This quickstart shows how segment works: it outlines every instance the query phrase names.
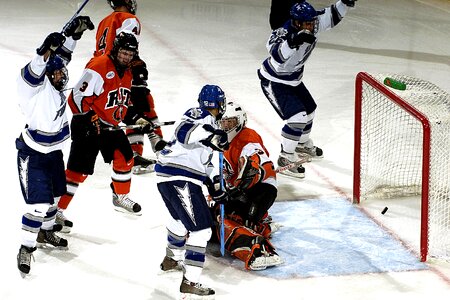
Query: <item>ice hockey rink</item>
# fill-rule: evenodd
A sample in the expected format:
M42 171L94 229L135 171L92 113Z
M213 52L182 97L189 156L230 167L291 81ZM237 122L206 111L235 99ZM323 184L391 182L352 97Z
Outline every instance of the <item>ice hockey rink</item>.
M320 35L318 44L305 68L304 82L318 103L312 137L315 143L324 150L324 158L306 165L306 178L302 180L279 176L279 198L270 211L275 221L284 226L273 235L273 242L285 263L279 267L259 272L246 271L240 261L208 255L201 282L215 289L217 299L409 299L450 299L450 262L431 258L425 263L420 262L417 251L418 219L405 217L406 208L383 201L372 207L352 205L353 144L355 76L359 72L404 74L430 81L450 94L450 0L360 0L337 27ZM165 253L165 219L167 212L156 188L155 174L133 176L131 198L143 206L143 214L139 217L126 215L113 210L110 189L110 167L99 158L94 175L81 185L65 215L75 223L72 232L64 236L69 240L69 251L38 249L34 254L30 275L23 280L16 266L16 257L20 244L21 218L24 206L17 173L15 139L25 124L16 102L15 79L23 66L29 61L48 33L60 30L77 9L82 0L0 0L0 48L3 125L0 135L3 156L0 267L0 300L47 299L105 299L156 300L177 299L181 273L160 274L159 265ZM267 55L265 45L270 33L268 20L270 0L138 0L138 15L143 26L140 41L140 54L150 69L149 82L160 121L178 120L188 108L196 106L198 93L205 83L222 86L228 100L240 103L249 115L248 126L260 132L274 162L278 156L282 123L262 93L256 71ZM79 42L69 66L69 88L78 79L94 48L95 32L87 32ZM96 24L111 11L105 0L90 0L82 12ZM310 0L317 10L332 4L334 0ZM169 126L162 128L166 139L171 136L173 128ZM146 142L145 156L154 156ZM383 215L379 212L386 206L390 209Z

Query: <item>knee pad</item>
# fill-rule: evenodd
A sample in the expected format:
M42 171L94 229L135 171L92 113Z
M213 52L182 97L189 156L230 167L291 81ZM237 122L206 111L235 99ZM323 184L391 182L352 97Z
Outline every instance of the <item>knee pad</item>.
M211 228L207 228L198 231L194 231L189 233L189 236L187 240L187 244L191 246L202 247L206 247L207 243L211 237L212 232Z

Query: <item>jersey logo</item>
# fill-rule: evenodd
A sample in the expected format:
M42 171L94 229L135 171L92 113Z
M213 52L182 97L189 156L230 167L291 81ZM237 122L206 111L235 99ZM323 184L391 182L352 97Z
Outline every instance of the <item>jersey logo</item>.
M193 119L200 119L202 116L202 110L199 108L195 108L191 109L188 113L189 117Z
M56 115L53 121L54 121L58 118L63 116L65 112L66 106L66 101L67 101L65 96L61 91L60 93L61 101L60 106L61 107L57 110Z
M115 77L115 72L113 71L111 71L107 73L106 76L107 79L111 79Z
M124 107L128 107L129 106L130 98L131 91L128 89L123 87L119 87L121 88L109 92L107 97L108 99L105 106L105 110L112 109L116 108L115 109L112 115L113 119L118 122L122 121L125 116L123 112Z

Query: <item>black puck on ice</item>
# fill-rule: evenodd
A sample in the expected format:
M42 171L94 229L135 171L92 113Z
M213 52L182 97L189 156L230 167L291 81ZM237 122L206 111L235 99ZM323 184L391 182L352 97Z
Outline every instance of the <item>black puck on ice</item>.
M388 208L389 207L385 207L381 212L382 215L383 213L383 215L387 212Z

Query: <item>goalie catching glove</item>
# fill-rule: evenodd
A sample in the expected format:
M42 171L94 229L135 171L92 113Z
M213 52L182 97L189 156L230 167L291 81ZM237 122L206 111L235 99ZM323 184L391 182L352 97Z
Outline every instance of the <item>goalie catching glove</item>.
M229 199L229 194L225 190L221 188L220 178L217 174L216 176L214 176L212 180L208 177L206 178L205 183L206 186L208 190L208 192L214 202L218 204L222 204L226 203Z
M208 124L203 125L204 130L211 133L206 139L200 140L200 142L204 145L209 147L216 151L223 152L223 151L228 149L229 148L229 144L227 134L226 132L220 129L216 129L212 126Z
M235 181L235 186L241 190L245 190L251 187L262 180L263 176L262 172L264 172L262 168L260 168L260 163L261 159L258 153L254 153L253 155L249 156L241 156L239 159L239 169L238 167L239 172L236 180Z

